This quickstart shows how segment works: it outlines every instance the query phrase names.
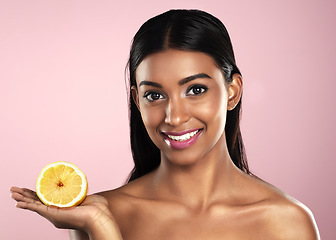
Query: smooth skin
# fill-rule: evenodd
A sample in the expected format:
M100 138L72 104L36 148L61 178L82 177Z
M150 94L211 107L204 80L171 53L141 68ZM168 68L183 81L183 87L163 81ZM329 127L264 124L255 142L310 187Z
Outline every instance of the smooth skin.
M80 206L69 209L60 209L43 206L38 200L34 192L26 189L12 188L12 196L17 202L18 207L34 211L51 221L56 227L76 229L71 231L71 239L116 239L139 240L157 239L164 240L207 239L211 240L224 239L259 239L314 240L319 239L318 230L312 214L308 208L271 185L255 177L245 174L234 165L229 155L226 144L225 131L226 112L232 110L239 101L242 93L242 77L238 74L234 74L232 83L226 84L222 73L210 56L199 52L183 51L171 49L150 55L141 62L136 72L137 86L132 86L132 96L137 105L149 135L161 152L161 164L156 170L117 189L88 196ZM195 142L190 146L180 149L173 148L166 139L163 132L179 132L191 129L199 129L201 133Z

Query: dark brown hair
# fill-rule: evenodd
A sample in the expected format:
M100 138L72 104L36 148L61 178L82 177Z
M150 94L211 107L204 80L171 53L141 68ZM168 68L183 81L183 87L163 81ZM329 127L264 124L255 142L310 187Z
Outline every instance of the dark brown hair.
M231 83L233 74L237 73L241 75L240 71L236 65L233 49L229 35L225 27L221 21L215 17L203 11L195 10L171 10L150 19L142 25L134 37L132 44L128 65L129 75L129 86L136 85L135 71L144 58L150 54L162 51L168 49L174 49L188 51L195 51L204 53L212 57L222 71L227 83ZM160 151L153 143L148 135L142 120L140 113L133 100L129 89L130 125L130 134L132 154L135 165L129 177L128 182L138 178L155 169L160 165ZM227 112L227 117L225 131L227 144L230 156L235 165L244 172L250 174L248 166L240 129L241 99L233 110Z

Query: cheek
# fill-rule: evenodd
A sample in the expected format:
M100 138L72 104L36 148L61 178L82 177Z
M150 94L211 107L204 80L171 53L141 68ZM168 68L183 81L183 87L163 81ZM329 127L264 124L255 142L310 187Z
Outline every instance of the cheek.
M226 94L220 93L220 91L216 91L216 94L211 94L211 95L207 100L202 102L195 105L194 115L207 125L207 127L215 125L216 128L224 128L226 119L227 103Z
M164 121L164 114L160 108L150 107L150 108L144 105L145 104L142 105L140 104L141 113L142 119L147 130L150 135L152 131L156 131L154 130L159 126L162 121Z

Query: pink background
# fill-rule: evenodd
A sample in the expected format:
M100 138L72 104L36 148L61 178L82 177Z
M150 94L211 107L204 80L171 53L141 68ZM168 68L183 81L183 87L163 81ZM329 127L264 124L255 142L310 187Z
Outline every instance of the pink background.
M228 28L234 45L238 65L243 73L245 84L243 103L242 129L251 168L256 175L275 185L304 203L313 211L323 239L336 239L335 222L335 151L336 117L335 98L336 81L335 77L336 35L335 0L288 0L278 1L260 0L254 1L176 0L161 2L151 0L133 1L52 1L36 0L7 1L1 0L0 5L0 158L2 164L0 178L1 215L0 220L2 239L69 239L67 231L55 229L50 223L36 214L15 208L8 190L11 185L25 186L34 189L38 173L47 163L63 160L75 163L87 174L90 193L118 187L123 183L132 166L128 136L127 102L124 81L124 70L132 37L143 22L153 16L172 8L196 8L205 10L220 18Z

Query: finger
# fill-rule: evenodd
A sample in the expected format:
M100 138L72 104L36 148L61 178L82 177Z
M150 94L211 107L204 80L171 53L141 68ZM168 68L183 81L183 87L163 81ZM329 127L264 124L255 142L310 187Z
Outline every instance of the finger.
M26 188L22 188L23 192L24 192L24 196L26 196L34 199L38 201L39 201L39 199L36 193L36 192Z
M41 203L42 202L31 201L27 200L29 201L18 201L16 205L16 207L20 208L34 211L40 213L47 212L49 207Z
M17 193L22 195L23 196L33 199L37 201L39 201L39 199L34 191L31 190L26 188L12 187L11 186L10 191L13 193Z
M21 188L14 186L13 186L9 189L11 193L12 192L20 192L23 190Z
M33 192L33 191L26 188L22 188L14 186L10 188L10 189L11 192L15 192L19 193L23 195L32 194L31 192Z
M56 206L47 206L42 204L38 204L30 202L18 202L16 207L23 209L32 211L37 213L51 222L55 227L60 228L75 228L79 221L80 223L79 219L74 216L71 212L70 207L68 208L60 208Z
M28 203L43 204L38 200L37 200L34 198L27 197L19 193L15 192L14 191L11 195L12 198L18 202L24 202Z
M30 201L28 198L28 201L18 201L16 205L16 207L23 209L30 210L36 212L44 217L48 218L50 216L58 213L59 209L59 207L53 206L47 206L39 202L34 201Z
M16 207L21 209L28 210L35 212L44 217L48 219L47 215L48 211L48 207L47 206L42 204L38 202L29 202L19 201L18 203L17 201Z
M35 192L31 190L26 188L24 188L14 187L16 186L10 188L11 193L12 192L16 192L21 194L25 196L36 196L36 193Z

